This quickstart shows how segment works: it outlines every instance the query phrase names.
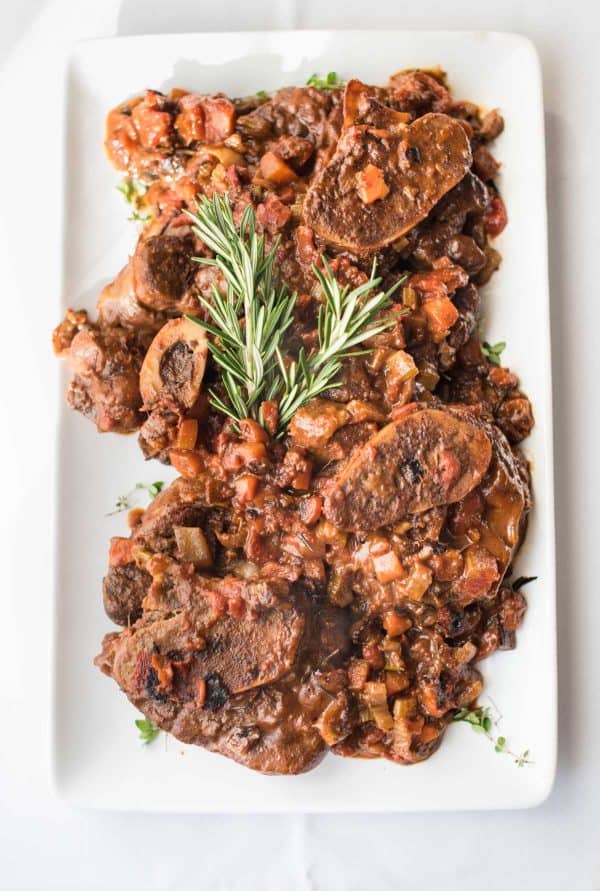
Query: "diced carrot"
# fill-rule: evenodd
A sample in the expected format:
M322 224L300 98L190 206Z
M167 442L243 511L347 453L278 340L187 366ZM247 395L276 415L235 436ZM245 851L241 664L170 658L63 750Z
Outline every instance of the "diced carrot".
M297 491L305 491L309 489L312 476L312 466L307 467L297 471L291 481L291 487Z
M193 449L196 444L198 433L198 421L191 418L185 418L179 425L176 442L176 446L178 449L189 450Z
M427 318L429 329L433 340L437 343L441 342L446 336L448 332L459 316L457 308L448 297L436 297L423 301L422 308Z
M167 690L171 687L173 679L173 668L170 660L167 656L156 653L151 653L150 663L157 676L159 689Z
M373 567L378 580L384 584L404 577L406 573L399 559L392 549L386 553L373 558Z
M250 418L246 418L239 421L240 432L243 439L248 442L260 442L264 443L268 441L268 436L264 428L254 420Z
M277 185L285 185L297 180L298 176L290 166L277 155L273 152L269 151L264 154L260 160L259 169L261 176L265 179Z
M420 740L423 744L431 741L435 739L439 736L439 730L432 724L425 724L420 734Z
M258 486L258 478L250 474L239 477L235 482L235 487L237 499L242 505L252 501L256 494Z
M233 444L228 448L223 457L223 467L229 471L235 471L247 466L258 463L263 463L268 457L266 448L264 443L258 442L242 442Z
M204 678L200 678L197 682L196 704L199 708L203 707L206 700L206 682Z
M365 204L369 204L388 195L390 190L384 179L383 170L370 163L356 174L356 187L361 201Z
M109 566L113 567L120 566L133 562L132 549L132 540L128 538L118 537L114 537L110 539L109 560Z
M399 671L386 671L385 678L386 689L388 695L392 695L404 691L410 686L410 682L405 672Z
M390 414L392 420L398 420L403 417L411 413L417 409L417 402L412 402L406 404L393 407Z
M276 436L279 419L279 411L278 402L274 400L270 400L261 403L261 412L263 421L265 428L271 436Z
M390 636L394 637L400 635L412 626L412 621L407 616L403 615L395 610L390 610L384 614L383 623L385 629Z
M299 513L301 518L304 523L310 526L317 522L321 514L323 503L321 496L310 496L301 500L299 507Z
M188 450L178 449L171 449L169 453L170 462L177 472L186 478L192 479L200 475L205 468L205 463L201 456L196 452Z

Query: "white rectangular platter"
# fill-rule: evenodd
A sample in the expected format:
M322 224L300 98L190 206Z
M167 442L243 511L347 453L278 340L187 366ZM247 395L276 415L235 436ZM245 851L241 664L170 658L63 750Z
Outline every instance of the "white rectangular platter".
M520 768L463 724L450 727L440 751L423 764L404 768L388 762L344 759L329 755L313 772L295 778L258 775L224 758L164 737L142 748L133 722L138 715L114 684L91 665L104 633L112 629L102 609L101 587L110 535L126 534L125 514L107 516L117 497L137 482L171 478L170 469L144 463L133 437L99 436L93 425L66 409L63 396L66 378L61 379L56 536L54 659L54 780L59 794L76 805L123 810L210 812L394 811L515 808L535 806L547 797L554 781L556 751L556 672L552 428L543 111L539 62L533 45L520 36L493 32L286 32L182 35L113 39L80 44L72 53L67 74L67 111L64 169L64 261L61 308L57 306L57 323L66 306L93 308L99 289L117 273L134 243L135 231L103 150L104 114L124 98L149 87L165 90L175 86L203 92L223 91L234 96L303 82L314 72L337 71L342 78L357 76L369 83L383 83L396 69L440 65L448 72L454 94L503 111L507 128L494 147L503 165L500 184L511 222L497 243L505 261L484 292L484 331L488 339L508 341L503 360L518 374L533 403L537 424L524 449L532 463L535 503L527 538L516 567L518 574L539 576L526 590L530 606L515 651L496 654L482 664L486 691L503 715L499 730L515 749L529 748L533 764Z

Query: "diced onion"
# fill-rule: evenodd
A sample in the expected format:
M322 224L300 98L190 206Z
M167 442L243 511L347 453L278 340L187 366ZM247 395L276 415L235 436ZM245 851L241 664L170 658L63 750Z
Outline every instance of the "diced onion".
M185 527L179 526L174 528L174 532L180 558L184 561L193 563L200 568L207 568L211 566L213 561L211 550L207 540L202 530L197 527Z

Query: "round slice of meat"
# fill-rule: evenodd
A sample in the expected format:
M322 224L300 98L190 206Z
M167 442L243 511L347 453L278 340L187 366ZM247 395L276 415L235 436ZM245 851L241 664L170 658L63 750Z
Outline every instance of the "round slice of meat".
M205 369L208 349L206 332L201 326L186 318L169 320L155 336L146 354L140 371L139 386L145 406L152 409L162 398L169 397L183 408L191 408L198 399Z
M200 243L193 234L190 226L169 224L156 231L156 226L150 226L139 239L132 261L133 280L136 300L142 305L156 311L183 312L197 309L198 303L195 293L195 279L199 266L192 258L200 252Z
M464 498L482 479L493 457L489 435L475 423L438 409L418 409L384 427L363 446L334 479L327 490L324 507L325 517L339 528L346 530L370 530L394 523L405 515L423 512L433 507L450 504Z
M393 128L375 127L363 124L351 126L343 131L334 155L308 192L304 206L305 223L326 241L356 253L373 252L394 241L426 217L439 200L465 176L472 163L471 150L465 131L455 119L442 114L428 114L409 125L396 124Z

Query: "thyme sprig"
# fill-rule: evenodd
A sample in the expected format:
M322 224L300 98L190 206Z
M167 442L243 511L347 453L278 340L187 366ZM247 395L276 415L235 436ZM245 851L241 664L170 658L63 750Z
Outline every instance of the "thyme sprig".
M214 336L209 345L210 352L222 370L222 382L227 402L214 390L210 391L211 404L236 422L250 416L262 423L261 402L276 399L279 403L279 436L283 434L293 415L308 401L326 390L339 385L336 381L344 359L367 352L358 348L361 343L392 326L396 319L379 315L390 305L392 292L402 283L403 278L387 291L378 290L381 281L374 264L368 281L355 288L340 285L324 257L322 269L312 267L322 290L323 300L318 313L318 346L309 352L301 348L296 358L290 359L284 355L285 336L292 322L296 298L279 278L275 265L279 238L267 251L264 236L258 235L253 207L246 208L240 224L236 226L228 197L216 194L213 198L199 197L196 213L188 212L196 234L215 254L214 258L196 257L197 262L218 267L227 282L224 296L213 283L210 300L199 297L211 321L187 316Z
M530 759L530 752L527 748L519 755L509 748L505 737L501 735L495 736L493 731L498 722L493 718L489 707L479 707L472 709L459 709L452 719L456 722L463 722L470 725L474 732L485 735L494 745L495 752L509 755L518 767L533 763Z
M152 500L159 494L165 485L164 481L157 481L149 484L139 482L128 492L119 496L116 501L114 509L106 516L111 516L129 509L132 506L131 501L132 496L137 492L141 490L145 491Z

